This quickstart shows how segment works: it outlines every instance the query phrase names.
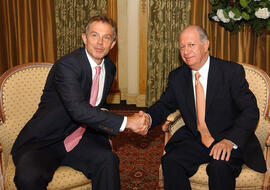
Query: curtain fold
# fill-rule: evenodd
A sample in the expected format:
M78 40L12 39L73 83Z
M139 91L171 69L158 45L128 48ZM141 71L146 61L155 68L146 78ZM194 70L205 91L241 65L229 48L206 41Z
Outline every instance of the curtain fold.
M118 41L118 37L116 43L116 44L113 49L109 52L109 56L112 61L113 61L117 68L116 73L116 75L113 82L112 86L110 90L111 93L118 93L120 94L119 86L118 75ZM118 26L117 19L117 0L107 0L107 16L112 19L113 19L116 25Z
M85 26L88 22L90 17L99 14L107 14L107 0L90 0L86 1L70 0L55 0L56 4L55 3L56 9L56 22L57 44L57 59L68 53L76 49L76 48L83 47L83 42L81 38L81 34L85 31Z
M227 31L216 23L212 22L208 19L208 13L210 12L211 6L208 0L200 0L202 1L191 0L191 14L190 23L202 26L207 32L209 36L210 44L210 54L219 58L233 61L238 62L243 62L258 66L269 74L270 74L270 32L264 32L260 35L258 35L248 27L244 27L244 30L236 33L231 33Z
M190 7L189 0L149 0L149 13L148 36L148 53L147 57L148 61L147 72L146 105L149 106L153 104L160 96L165 89L167 84L168 73L172 70L176 68L181 65L179 57L179 53L178 44L179 33L184 27L188 25L189 21L189 13Z
M54 1L50 0L1 0L0 3L0 22L1 26L0 35L0 72L1 74L6 70L14 66L28 62L54 62L56 58L56 46L55 23L55 12Z

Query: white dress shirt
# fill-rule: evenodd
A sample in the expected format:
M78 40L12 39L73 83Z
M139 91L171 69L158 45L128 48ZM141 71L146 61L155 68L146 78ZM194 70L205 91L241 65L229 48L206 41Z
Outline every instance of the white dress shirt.
M208 77L210 62L210 58L208 55L208 58L206 62L198 71L192 70L192 74L193 88L194 93L195 105L196 107L196 100L195 83L195 73L199 71L200 77L199 79L202 85L204 90L205 97L206 99L207 85ZM233 149L237 149L238 147L237 145L232 142L233 144Z
M99 85L98 96L96 101L95 106L99 105L99 104L101 101L103 93L105 80L105 75L106 73L104 63L104 58L102 61L100 65L97 64L91 57L88 53L86 49L85 49L88 60L89 60L92 71L92 80L94 79L96 72L96 71L95 67L97 66L101 66L101 70L99 80ZM120 132L124 131L127 123L127 118L128 117L124 116L124 119L120 128Z
M198 71L192 70L192 74L193 88L195 103L196 106L196 101L195 84L195 73L198 72L199 72L200 76L199 81L200 81L202 85L204 90L205 97L206 99L207 85L208 76L209 68L209 64L210 58L208 55L208 58L206 62Z

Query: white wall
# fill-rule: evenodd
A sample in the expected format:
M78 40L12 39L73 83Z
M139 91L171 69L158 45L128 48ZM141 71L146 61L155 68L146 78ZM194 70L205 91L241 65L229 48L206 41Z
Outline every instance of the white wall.
M119 75L119 86L121 93L121 99L127 100L127 104L137 104L137 99L139 90L139 81L138 77L139 65L139 6L140 0L117 0L118 12L118 53Z

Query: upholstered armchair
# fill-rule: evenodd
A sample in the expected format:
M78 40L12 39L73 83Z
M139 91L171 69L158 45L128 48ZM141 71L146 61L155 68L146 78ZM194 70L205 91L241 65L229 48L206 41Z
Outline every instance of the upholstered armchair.
M264 153L267 164L267 172L263 174L254 171L250 169L245 165L243 165L241 174L236 180L236 190L265 190L269 188L270 172L270 161L269 163L270 151L269 147L270 145L270 138L269 136L270 132L269 109L269 88L270 83L269 76L265 72L258 68L247 64L243 64L246 74L246 78L253 93L255 94L260 112L260 118L255 132L259 140ZM184 122L181 117L181 113L178 111L169 115L162 128L165 133L165 145L169 139L180 127L184 125ZM207 164L202 164L199 168L197 172L190 179L191 186L193 190L208 190L208 177L206 172L206 168ZM159 175L159 188L163 190L163 179L162 170L160 166Z
M20 65L10 69L1 76L0 81L0 117L1 121L0 128L0 154L1 161L0 172L0 189L4 188L6 190L15 190L16 188L13 180L15 172L15 167L12 158L10 154L11 148L19 132L37 109L48 72L53 65L49 63L27 63L29 64ZM76 171L69 167L59 167L55 173L53 179L49 184L47 189L56 190L61 190L65 189L73 190L92 189L90 180L85 177L80 171Z

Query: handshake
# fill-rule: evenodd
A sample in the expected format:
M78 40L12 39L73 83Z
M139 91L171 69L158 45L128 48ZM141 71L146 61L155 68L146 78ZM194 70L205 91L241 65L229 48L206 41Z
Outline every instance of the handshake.
M126 129L129 129L134 132L141 135L146 135L148 131L148 129L150 125L150 119L149 115L142 111L138 111L140 112L134 114L131 116L127 117L127 120Z

